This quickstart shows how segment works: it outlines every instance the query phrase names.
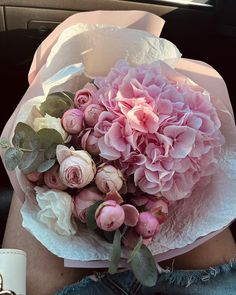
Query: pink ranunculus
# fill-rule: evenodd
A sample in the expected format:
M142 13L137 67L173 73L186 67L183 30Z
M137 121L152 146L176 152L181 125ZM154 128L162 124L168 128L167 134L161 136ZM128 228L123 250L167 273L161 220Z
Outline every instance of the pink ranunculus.
M96 86L90 83L87 83L84 88L77 91L75 95L74 100L75 107L83 111L85 110L87 106L93 103L97 103L97 90Z
M68 187L64 184L60 178L59 173L60 166L57 164L55 164L52 168L44 173L44 181L48 188L62 190L66 190Z
M96 104L91 104L87 106L84 112L85 121L86 123L89 127L93 127L97 124L100 114L105 111L105 109L102 105Z
M87 215L87 209L92 205L98 201L100 201L104 199L104 196L98 191L96 187L89 187L91 188L86 188L79 192L74 198L74 206L73 210L75 215L81 222L86 223L86 217L87 219L86 213Z
M99 190L104 193L108 193L110 191L119 191L122 187L124 179L124 178L120 170L111 165L102 164L102 165L97 168L97 173L95 177L95 182Z
M65 130L66 131L70 134L78 134L83 129L84 123L84 114L81 110L77 109L69 109L63 114L62 121L62 125Z
M95 156L99 155L100 151L98 144L99 137L96 136L94 131L91 129L89 129L82 135L81 140L81 145L83 149L88 151L91 155Z
M62 152L66 154L63 159L60 154L56 156L60 158L59 164L60 162L60 169L59 173L61 179L64 184L71 188L82 188L89 184L94 178L96 171L96 167L94 162L89 154L85 151L81 150L75 151L68 149L67 153L64 151ZM57 148L57 153L59 153L59 148Z
M139 219L137 224L135 228L138 234L145 238L150 238L156 235L160 230L160 225L157 219L154 215L149 212L143 212L139 214Z
M95 213L95 217L97 225L100 229L107 231L113 231L119 228L124 222L125 218L125 214L123 208L113 200L109 200L104 202L103 202L97 209Z
M43 174L37 171L33 172L30 173L25 175L27 179L31 182L41 182L43 179Z

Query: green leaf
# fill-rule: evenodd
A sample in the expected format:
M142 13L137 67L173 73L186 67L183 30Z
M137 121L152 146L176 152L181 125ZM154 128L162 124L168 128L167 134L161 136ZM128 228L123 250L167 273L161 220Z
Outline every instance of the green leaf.
M44 154L46 159L51 159L56 158L56 150L57 144L53 144L48 148L46 149Z
M0 140L0 144L2 148L9 148L11 146L10 142L7 138L3 138Z
M64 144L63 139L61 135L57 130L48 128L43 128L37 132L37 136L39 137L40 143L40 147L43 149L47 149L53 145Z
M117 272L117 269L119 264L121 252L121 234L119 230L120 229L117 229L114 236L112 251L111 260L108 272L111 274L113 274Z
M12 141L13 145L20 148L33 150L39 148L39 139L35 131L28 125L22 122L19 122L16 127L14 131L14 135Z
M87 220L87 227L92 230L94 230L98 227L97 226L95 218L95 213L97 209L103 201L99 201L89 207L87 210L86 218Z
M134 274L137 280L143 285L149 287L151 287L155 285L157 280L157 269L154 258L151 253L149 249L144 245L141 245L141 246L137 252L133 255L131 262L131 267Z
M65 111L73 107L73 99L74 95L72 93L68 92L57 92L55 93L49 94L46 99L40 106L40 112L43 114L47 113L48 114L51 116L58 118L61 118Z
M44 153L36 150L35 151L29 152L24 152L24 153L19 164L19 169L22 170L23 173L26 174L37 171L42 162L44 162Z
M142 245L143 239L141 235L135 247L131 253L129 257L127 262L130 263L132 260L134 255L136 255L137 251L139 251Z
M23 153L22 151L16 148L12 147L8 149L5 154L5 164L7 169L9 170L13 170L17 167L21 160Z
M38 168L37 171L42 173L47 171L56 163L56 159L50 159L48 160L47 160L41 163Z

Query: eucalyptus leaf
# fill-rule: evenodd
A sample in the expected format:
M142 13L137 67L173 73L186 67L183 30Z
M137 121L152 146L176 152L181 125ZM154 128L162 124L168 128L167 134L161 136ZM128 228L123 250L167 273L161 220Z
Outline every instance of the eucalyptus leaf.
M49 94L46 99L40 106L40 112L43 114L47 113L48 114L51 116L58 118L61 118L65 111L73 107L73 100L72 100L74 96L72 93L68 92L58 92L50 94Z
M44 153L36 150L35 151L29 152L24 152L24 153L19 164L19 169L22 170L23 173L26 174L37 171L39 166L44 162Z
M56 150L57 144L53 144L47 148L44 153L46 159L51 159L56 158Z
M13 170L17 167L21 160L23 153L22 151L16 148L12 147L8 149L7 148L5 155L5 164L7 169L12 171Z
M142 245L143 239L141 235L136 245L130 255L127 261L129 263L131 262L134 256L135 254L136 256L137 251L139 251Z
M6 138L2 138L0 141L0 146L3 148L9 148L11 146L10 141Z
M97 209L103 201L99 201L89 207L87 210L86 217L87 222L85 223L87 223L87 227L92 230L94 230L98 227L97 226L95 218L95 213Z
M47 160L41 163L38 168L37 171L42 173L47 171L56 163L56 159L50 159L48 160Z
M14 131L14 135L12 141L12 142L15 147L20 147L18 148L33 150L38 149L40 144L39 139L35 131L28 125L22 122L19 122L16 127Z
M40 145L41 149L47 149L53 145L55 146L55 144L64 144L63 139L61 135L57 130L48 128L42 128L44 129L40 129L37 133L37 135L40 141Z
M152 287L156 284L157 278L157 269L154 258L152 254L148 248L144 245L141 245L141 246L138 251L136 251L132 258L131 263L131 267L134 274L137 280L143 285L148 287Z
M112 274L116 273L118 268L119 263L121 254L121 234L119 230L120 229L117 229L114 236L113 243L112 251L111 260L108 272Z

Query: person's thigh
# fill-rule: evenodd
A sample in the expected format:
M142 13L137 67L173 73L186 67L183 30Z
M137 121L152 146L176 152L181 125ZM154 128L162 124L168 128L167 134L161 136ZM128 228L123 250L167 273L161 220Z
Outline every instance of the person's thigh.
M91 270L81 269L64 268L63 263L63 259L59 258L51 253L43 246L28 232L22 227L22 220L20 212L21 203L16 196L13 196L12 202L7 222L3 244L3 248L12 248L24 250L27 254L27 294L32 295L51 295L62 288L66 285L73 283L79 280L83 277L91 273Z

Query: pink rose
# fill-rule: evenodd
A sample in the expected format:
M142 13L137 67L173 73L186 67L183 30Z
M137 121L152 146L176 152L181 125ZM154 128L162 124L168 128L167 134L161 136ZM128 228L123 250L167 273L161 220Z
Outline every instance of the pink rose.
M91 104L87 106L84 112L85 120L86 124L90 127L94 127L97 123L100 115L105 109L104 107L98 104Z
M111 165L102 164L102 165L98 167L96 176L95 177L95 182L99 190L104 193L108 193L110 191L114 191L112 190L118 191L120 190L123 184L123 180L124 180L123 176L120 170Z
M55 164L51 169L44 173L44 181L47 186L52 189L65 190L67 189L67 187L61 180L59 176L59 172L60 166L57 164Z
M41 182L43 179L43 174L37 171L30 173L25 175L27 179L31 182Z
M124 222L125 218L125 214L123 208L113 200L109 200L104 202L97 208L97 209L95 213L96 222L98 227L103 230L108 231L113 231L120 227Z
M96 167L94 162L89 154L85 151L81 150L75 151L68 148L62 145L57 145L57 158L60 165L60 169L59 174L61 179L64 184L71 188L82 188L89 184L94 178L96 171Z
M83 128L84 124L83 119L84 121L84 114L81 110L77 109L69 109L63 114L62 121L62 125L65 130L66 131L70 134L78 134Z
M93 103L96 103L97 101L97 94L96 96L97 89L94 84L89 83L87 84L86 84L84 88L76 92L74 100L75 107L83 111L85 110L87 106Z
M85 132L82 136L81 141L81 145L83 149L88 151L91 155L95 155L93 156L99 155L100 151L98 144L98 140L99 138L95 135L96 133L90 129L89 130Z
M87 209L96 202L104 199L103 195L98 191L96 187L92 187L90 188L86 188L79 192L74 198L74 210L73 210L75 214L81 222L86 223L86 219Z
M156 217L155 217L149 212L143 212L139 214L139 219L137 224L135 228L138 234L139 234L145 238L150 238L157 234L160 230L160 225Z

